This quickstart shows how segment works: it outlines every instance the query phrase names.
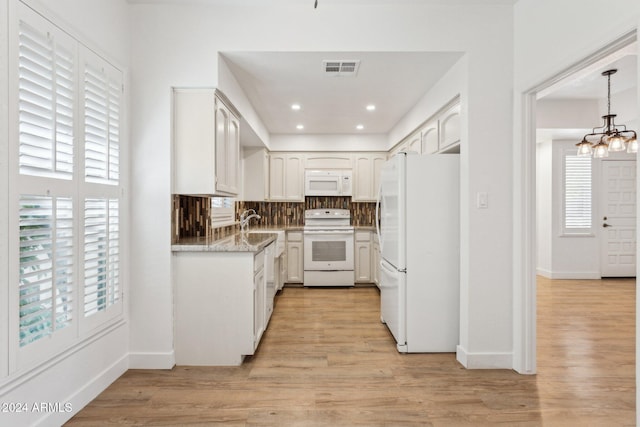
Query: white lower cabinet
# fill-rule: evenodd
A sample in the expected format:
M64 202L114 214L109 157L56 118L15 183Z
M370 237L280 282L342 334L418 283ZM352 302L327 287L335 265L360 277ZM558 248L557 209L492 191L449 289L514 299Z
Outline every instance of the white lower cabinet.
M253 299L254 309L254 327L253 332L254 346L254 350L257 348L266 326L266 286L265 263L265 250L255 256L254 261L254 295Z
M303 231L289 231L287 234L287 283L303 283L304 279L303 235Z
M380 271L379 273L380 265L380 251L379 242L378 238L377 233L373 232L373 238L371 256L371 262L372 280L379 288L380 280Z
M354 244L355 251L354 257L355 265L355 281L361 283L371 283L372 279L371 272L371 231L355 231L355 246Z
M265 250L255 253L249 252L217 252L195 251L173 252L174 313L174 340L175 360L177 365L222 366L240 365L246 355L253 355L266 326L266 299Z

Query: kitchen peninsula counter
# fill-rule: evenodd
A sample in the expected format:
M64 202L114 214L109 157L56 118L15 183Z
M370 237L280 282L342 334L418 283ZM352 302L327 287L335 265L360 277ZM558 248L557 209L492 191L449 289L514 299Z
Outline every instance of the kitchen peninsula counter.
M215 240L210 238L200 237L189 237L180 239L171 246L172 252L258 252L262 250L277 239L277 234L273 233L239 233L223 238Z

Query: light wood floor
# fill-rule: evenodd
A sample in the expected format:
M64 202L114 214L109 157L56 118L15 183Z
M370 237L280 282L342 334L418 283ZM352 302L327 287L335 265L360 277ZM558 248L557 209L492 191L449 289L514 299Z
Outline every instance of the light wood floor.
M509 426L635 426L635 280L580 281L553 281L538 279L538 375L526 376L505 370L465 370L457 363L454 354L398 354L387 330L379 321L379 294L375 288L334 289L285 288L278 298L271 322L256 355L239 367L177 367L170 371L130 370L73 418L67 425L73 426L121 424L136 425L313 426L487 426L499 424Z

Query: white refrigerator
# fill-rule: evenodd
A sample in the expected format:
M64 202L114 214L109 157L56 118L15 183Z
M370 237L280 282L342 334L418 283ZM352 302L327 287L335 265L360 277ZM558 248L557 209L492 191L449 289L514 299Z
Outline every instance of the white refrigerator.
M381 319L387 326L396 341L399 352L455 352L459 339L459 243L460 239L459 202L459 154L422 155L413 153L398 153L384 164L381 173L378 201L379 217L378 231L381 255L380 268Z

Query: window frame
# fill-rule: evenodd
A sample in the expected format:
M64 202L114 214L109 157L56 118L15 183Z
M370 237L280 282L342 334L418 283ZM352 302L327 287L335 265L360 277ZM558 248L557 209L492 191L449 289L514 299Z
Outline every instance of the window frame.
M128 243L126 236L128 204L125 190L128 185L128 174L127 170L128 154L125 85L126 78L124 69L97 52L79 37L36 11L21 1L9 9L9 57L7 62L9 95L7 133L9 137L7 153L9 191L7 197L8 229L7 260L7 285L0 295L6 295L8 319L6 334L8 345L0 359L6 361L4 375L28 371L64 352L74 351L101 332L127 320L124 299L127 287L127 269L126 263ZM73 99L73 171L69 179L62 179L49 176L34 176L21 174L19 157L20 149L20 131L18 123L20 115L18 77L18 43L21 21L48 36L58 37L71 44L74 58L73 75L74 94ZM72 280L73 318L70 325L58 331L49 338L37 340L21 347L19 340L20 309L18 284L20 279L20 195L30 195L48 197L67 197L72 200L73 212L73 273ZM116 309L103 316L93 316L83 319L84 297L84 199L97 197L117 199L119 207L118 216L119 239L118 243L119 299ZM120 89L117 110L120 117L116 128L119 150L119 182L86 182L84 163L84 125L81 64L84 59L115 74Z
M595 182L594 177L595 163L592 157L585 157L577 156L575 148L566 148L561 151L562 155L561 160L562 179L561 196L562 201L561 208L561 236L574 237L590 237L594 236L595 209L595 201L594 186ZM575 160L589 163L589 178L590 184L589 193L589 226L585 227L573 227L568 225L568 216L567 209L568 197L567 190L568 168L567 161L570 157ZM580 179L585 180L582 176ZM581 217L585 218L586 214Z
M211 218L211 223L214 228L222 227L235 224L236 222L235 203L236 199L232 197L214 196L210 200ZM222 207L216 206L215 207L216 203L215 199L224 199L223 203L230 203L232 206Z

